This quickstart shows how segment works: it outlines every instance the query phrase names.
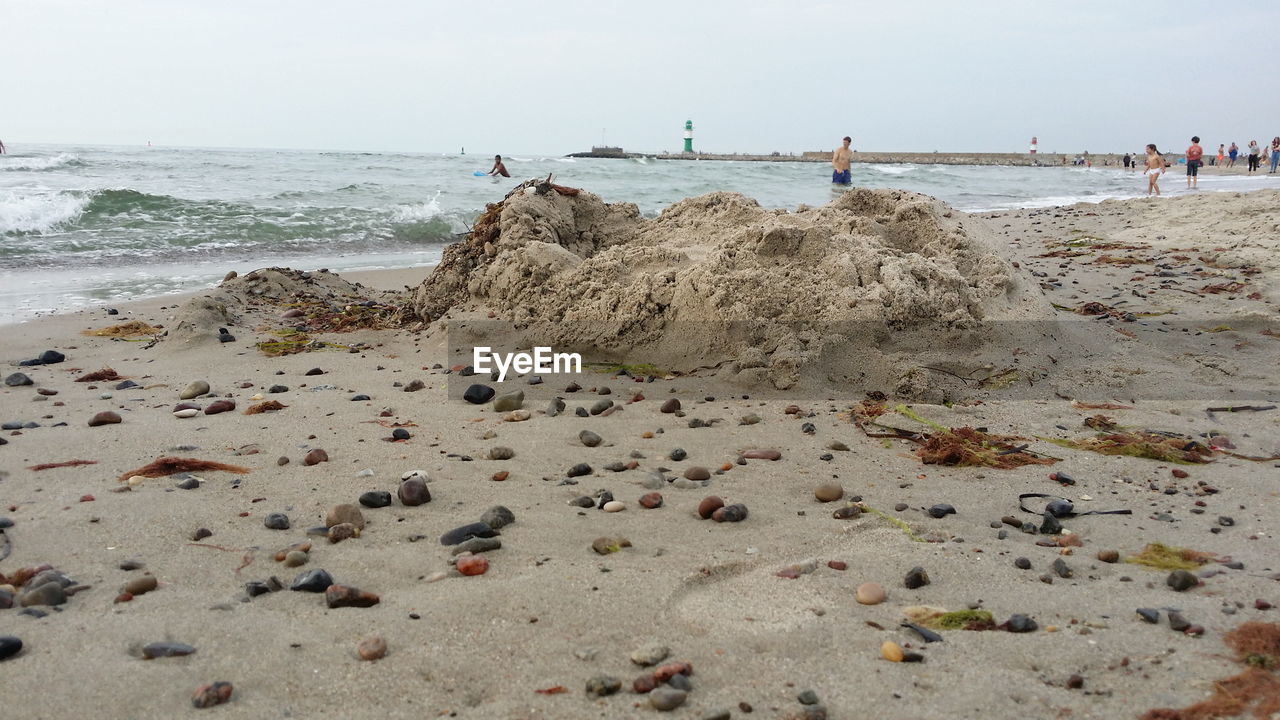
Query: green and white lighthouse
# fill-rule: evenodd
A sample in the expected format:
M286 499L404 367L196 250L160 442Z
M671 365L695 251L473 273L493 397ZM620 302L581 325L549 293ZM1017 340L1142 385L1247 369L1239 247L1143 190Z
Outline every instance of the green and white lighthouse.
M683 152L688 153L693 153L693 124L691 120L687 120L684 129L684 143Z

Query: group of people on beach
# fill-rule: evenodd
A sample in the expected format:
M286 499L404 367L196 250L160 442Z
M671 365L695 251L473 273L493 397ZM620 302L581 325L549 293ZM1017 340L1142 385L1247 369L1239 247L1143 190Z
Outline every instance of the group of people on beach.
M1250 141L1246 158L1248 165L1248 173L1252 174L1260 169L1263 165L1270 164L1269 174L1275 174L1280 163L1280 136L1273 138L1269 146L1265 145L1261 146L1256 140ZM1241 153L1236 143L1232 142L1228 148L1220 143L1216 157L1217 165L1225 167L1233 167Z
M1280 163L1280 135L1273 138L1269 146L1260 146L1256 140L1249 142L1247 157L1249 175L1253 174L1269 161L1270 167L1269 174L1275 174ZM1148 195L1160 195L1158 177L1165 172L1168 165L1155 144L1147 144L1146 149L1146 158L1143 168L1148 177ZM1193 136L1185 154L1187 185L1188 189L1197 189L1198 169L1204 165L1204 152L1198 136ZM1209 164L1227 168L1234 167L1236 161L1241 153L1236 143L1232 142L1228 148L1225 144L1220 144L1216 156L1209 159ZM1127 154L1123 158L1124 167L1136 170L1139 165L1138 159Z

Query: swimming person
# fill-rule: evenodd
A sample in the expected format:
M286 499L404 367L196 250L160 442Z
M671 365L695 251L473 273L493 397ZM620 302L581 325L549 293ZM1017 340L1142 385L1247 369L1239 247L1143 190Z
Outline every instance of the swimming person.
M847 136L843 138L842 146L834 151L831 164L833 168L832 183L840 185L851 185L851 172L852 152L850 149L851 137Z
M1159 176L1165 172L1165 166L1164 159L1160 155L1155 144L1148 144L1146 147L1146 171L1148 175L1148 196L1152 195L1153 191L1156 196L1160 196L1160 190L1158 186L1158 182Z
M1198 180L1198 169L1201 164L1201 159L1203 156L1203 148L1199 145L1200 138L1194 135L1191 139L1192 144L1188 147L1186 152L1187 182L1188 189L1196 189Z
M503 163L500 155L495 155L494 166L487 174L492 176L496 175L500 175L503 177L510 177L508 172Z

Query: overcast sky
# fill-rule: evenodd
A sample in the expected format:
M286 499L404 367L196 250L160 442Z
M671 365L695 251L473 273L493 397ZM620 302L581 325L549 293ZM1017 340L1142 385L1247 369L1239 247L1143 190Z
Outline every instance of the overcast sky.
M1035 134L1043 151L1126 151L1152 141L1179 151L1194 132L1209 146L1280 136L1279 2L1230 0L1216 2L1111 0L826 1L492 0L0 0L0 138L8 143L49 142L456 152L563 153L587 149L602 140L635 151L679 150L685 119L694 120L696 149L717 152L784 152L831 148L848 133L859 150L1024 151Z

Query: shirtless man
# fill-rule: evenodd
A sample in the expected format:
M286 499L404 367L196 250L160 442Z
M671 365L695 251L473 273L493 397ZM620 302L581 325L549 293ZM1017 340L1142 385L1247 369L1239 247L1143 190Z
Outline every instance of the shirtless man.
M851 185L851 172L852 152L850 148L851 138L847 136L843 138L842 146L834 151L831 164L833 168L832 183L839 185Z
M503 177L510 177L510 176L502 161L501 155L496 155L493 168L487 174L491 176L501 175Z

